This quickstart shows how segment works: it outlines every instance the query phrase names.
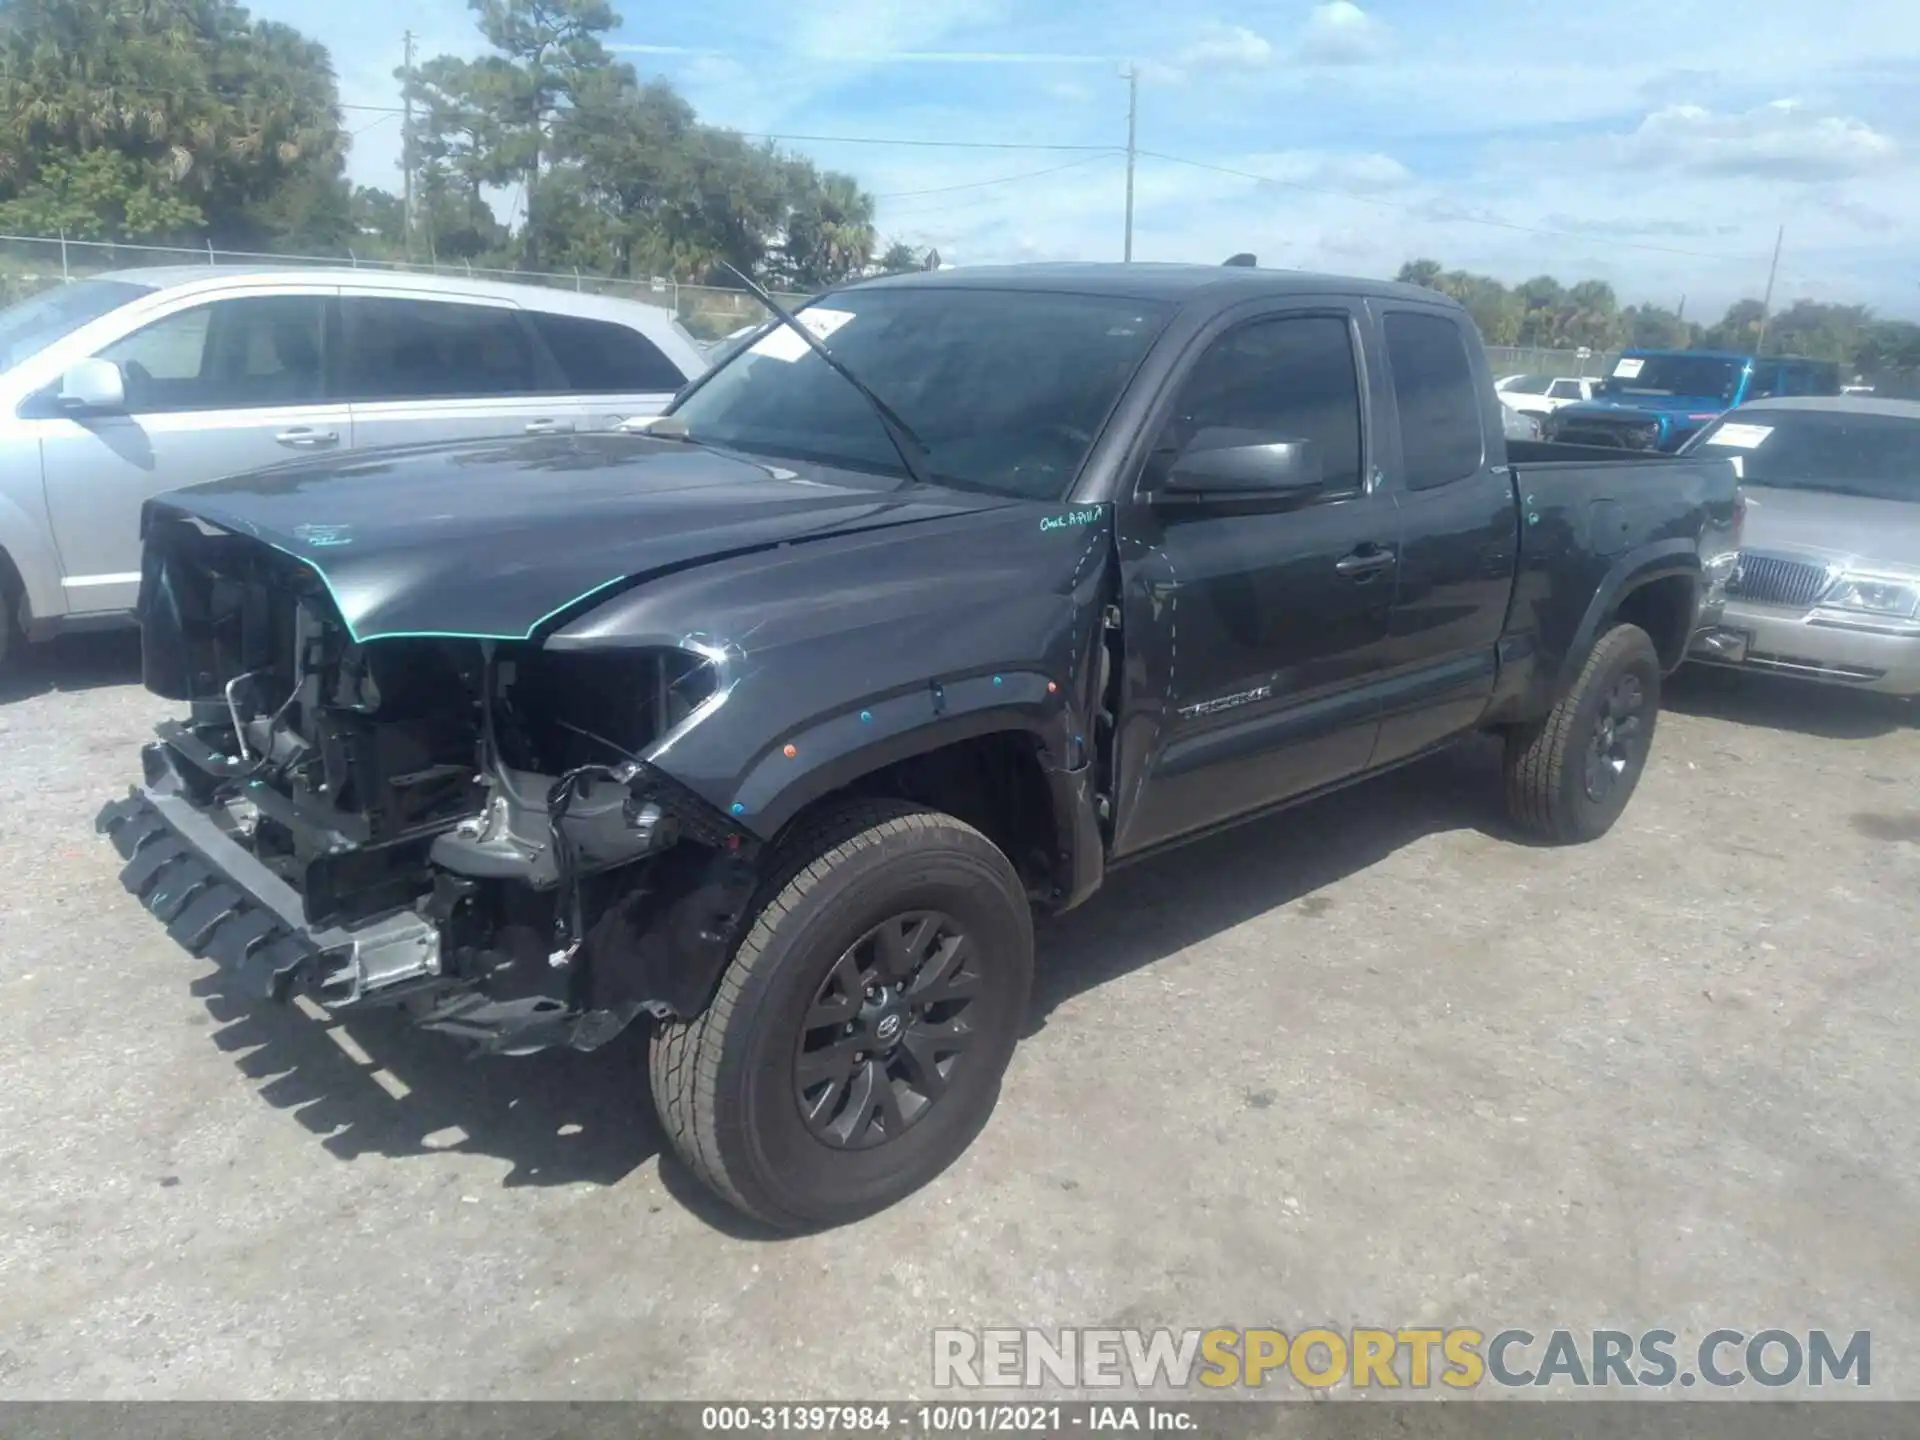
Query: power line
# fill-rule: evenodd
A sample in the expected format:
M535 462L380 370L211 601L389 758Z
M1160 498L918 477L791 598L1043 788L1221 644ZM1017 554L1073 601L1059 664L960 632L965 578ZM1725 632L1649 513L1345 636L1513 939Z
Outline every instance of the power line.
M1048 144L1028 142L986 142L864 136L846 136L737 131L743 138L798 143L820 143L1004 151L1110 153L1115 147L1109 145L1079 144Z
M920 196L937 195L1014 183L1059 173L1119 154L1120 150L1110 147L1102 152L1043 169L992 179L940 187L908 191L877 193L873 198L877 200L903 199Z
M977 209L994 204L1004 198L996 194L978 193L950 203L902 207L891 205L887 207L886 218L889 225L901 220L918 221L928 218ZM1106 155L1094 156L1057 168L1061 170L1119 159L1121 152L1114 152Z
M1283 179L1235 168L1154 151L1140 150L1142 156L1291 189L1345 199L1357 203L1415 215L1432 223L1471 224L1587 244L1744 264L1759 264L1763 256L1703 252L1617 239L1604 239L1580 233L1521 224L1493 217L1465 214L1438 216L1421 211L1420 207L1348 190Z

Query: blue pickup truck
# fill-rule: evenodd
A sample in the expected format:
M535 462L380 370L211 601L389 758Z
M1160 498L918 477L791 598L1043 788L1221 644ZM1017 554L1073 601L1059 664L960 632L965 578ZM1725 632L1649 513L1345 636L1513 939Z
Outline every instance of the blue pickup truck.
M1621 355L1591 401L1562 407L1546 418L1544 438L1555 442L1673 452L1724 412L1748 401L1779 396L1819 396L1840 394L1841 376L1837 363L1790 357L1760 357L1723 351L1629 349Z

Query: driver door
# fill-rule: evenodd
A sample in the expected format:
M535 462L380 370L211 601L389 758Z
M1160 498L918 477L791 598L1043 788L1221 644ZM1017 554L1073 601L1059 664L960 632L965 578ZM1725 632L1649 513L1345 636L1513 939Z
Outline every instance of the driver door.
M1273 805L1355 774L1368 765L1378 733L1400 538L1398 507L1371 460L1372 424L1359 303L1334 301L1307 310L1258 313L1229 321L1203 345L1150 431L1155 437L1132 502L1120 506L1125 632L1137 660L1130 663L1120 755L1118 854L1137 851ZM1210 428L1310 442L1324 477L1319 490L1299 497L1158 503L1151 499L1156 468L1175 464L1183 447Z
M326 346L331 288L316 287L195 302L151 321L95 353L121 368L126 404L114 413L68 412L37 419L46 496L70 614L130 610L137 599L140 575L140 511L146 499L178 488L345 446L351 433L348 408L327 398Z

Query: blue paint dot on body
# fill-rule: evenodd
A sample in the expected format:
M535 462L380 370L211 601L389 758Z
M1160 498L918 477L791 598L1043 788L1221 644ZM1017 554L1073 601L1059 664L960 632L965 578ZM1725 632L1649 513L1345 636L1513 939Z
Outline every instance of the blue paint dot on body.
M859 720L863 723L871 723L873 717L870 711L864 710L860 712Z
M992 676L992 682L996 687L1003 685L1003 677L999 675Z
M736 802L731 806L731 813L736 816L744 814L745 808L743 804Z

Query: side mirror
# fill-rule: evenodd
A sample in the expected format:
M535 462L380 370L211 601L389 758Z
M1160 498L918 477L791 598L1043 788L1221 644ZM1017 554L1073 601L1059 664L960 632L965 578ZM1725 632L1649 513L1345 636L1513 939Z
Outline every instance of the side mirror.
M1247 431L1211 429L1201 431L1173 461L1164 482L1165 491L1185 497L1206 495L1224 498L1304 497L1322 490L1325 484L1324 468L1316 444L1309 440L1274 438Z
M118 365L95 357L77 362L66 370L61 380L57 399L62 408L112 412L124 410L126 402L124 377Z

